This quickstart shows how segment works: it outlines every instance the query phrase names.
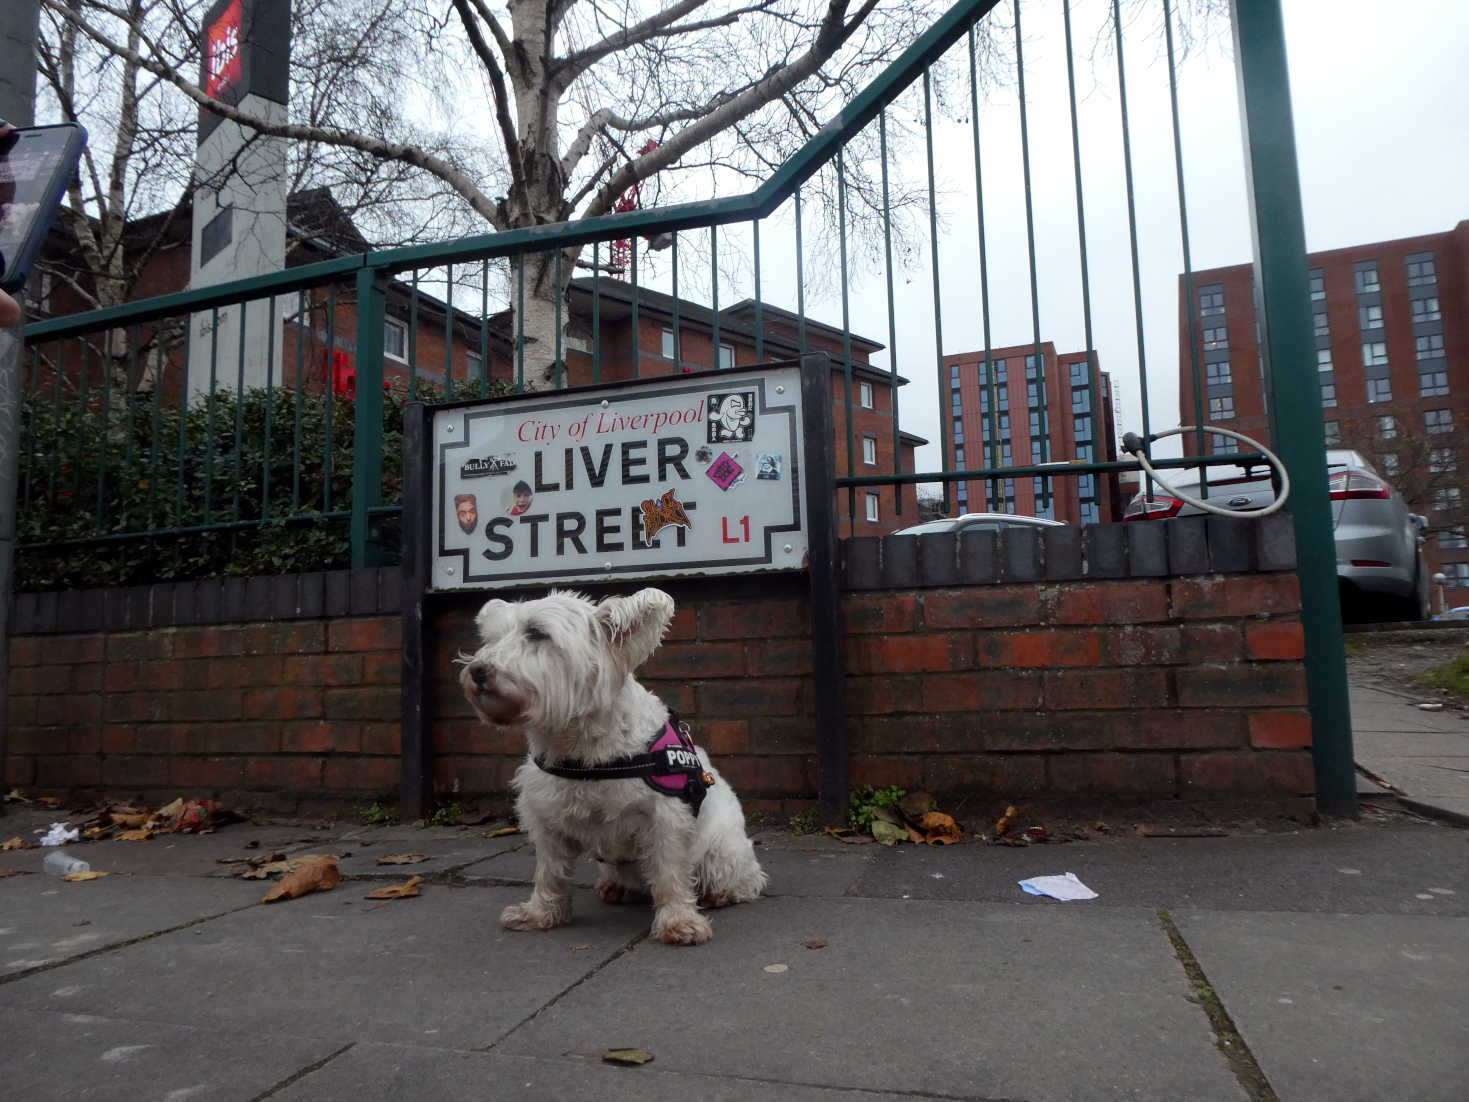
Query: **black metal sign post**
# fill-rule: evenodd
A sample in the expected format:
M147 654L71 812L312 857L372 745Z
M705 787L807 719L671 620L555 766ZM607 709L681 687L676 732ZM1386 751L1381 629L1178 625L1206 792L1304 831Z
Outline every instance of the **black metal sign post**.
M842 663L842 626L834 479L835 469L830 359L825 352L802 356L801 373L804 420L803 447L809 551L808 572L812 634L812 662L813 692L818 743L818 812L824 824L837 827L846 823L849 780Z
M430 709L431 687L432 626L426 612L431 574L432 463L429 410L422 402L406 404L403 415L404 472L402 530L403 611L402 616L402 723L401 730L400 819L424 819L432 813L433 740Z

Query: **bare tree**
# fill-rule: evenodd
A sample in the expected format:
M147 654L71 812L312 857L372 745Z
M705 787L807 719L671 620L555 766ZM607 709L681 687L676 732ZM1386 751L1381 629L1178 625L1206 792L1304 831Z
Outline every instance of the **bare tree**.
M1463 480L1458 465L1458 443L1453 435L1424 435L1420 432L1385 435L1376 416L1347 422L1341 427L1342 446L1358 452L1400 493L1411 510L1430 516L1441 510L1435 503L1446 490L1463 486ZM1431 522L1427 531L1432 534L1463 522L1460 516L1446 516L1437 524Z

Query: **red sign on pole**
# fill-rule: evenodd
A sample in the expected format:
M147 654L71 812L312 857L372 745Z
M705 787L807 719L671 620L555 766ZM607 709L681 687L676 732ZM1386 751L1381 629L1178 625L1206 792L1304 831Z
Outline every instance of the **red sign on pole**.
M233 0L206 31L206 94L217 99L221 93L239 80L243 72L243 54L242 50L243 28L242 0Z

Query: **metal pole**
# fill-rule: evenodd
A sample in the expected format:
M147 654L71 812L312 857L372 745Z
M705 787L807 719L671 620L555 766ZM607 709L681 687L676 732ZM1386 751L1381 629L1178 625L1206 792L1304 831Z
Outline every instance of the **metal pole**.
M354 406L353 483L351 518L351 562L354 569L381 565L381 556L371 511L381 503L382 471L383 351L387 282L385 274L368 268L358 270L356 282L357 308L357 370ZM451 309L448 324L452 329L453 319Z
M1357 812L1353 742L1336 567L1336 555L1326 467L1321 393L1315 361L1304 233L1281 4L1279 0L1232 0L1232 18L1254 252L1255 283L1259 293L1261 330L1274 444L1289 474L1301 594L1318 809L1324 813L1351 816Z
M424 403L414 402L405 406L403 417L403 449L404 483L402 523L402 706L400 795L399 816L404 821L428 817L432 810L433 791L432 686L428 663L433 651L431 623L427 615L427 591L431 574L431 562L432 420Z

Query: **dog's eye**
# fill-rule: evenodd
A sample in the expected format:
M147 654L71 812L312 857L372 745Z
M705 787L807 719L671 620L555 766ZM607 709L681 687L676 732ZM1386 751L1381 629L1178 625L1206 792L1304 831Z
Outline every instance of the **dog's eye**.
M549 641L550 637L547 632L538 626L532 624L526 626L524 633L526 640L533 642L544 642Z

